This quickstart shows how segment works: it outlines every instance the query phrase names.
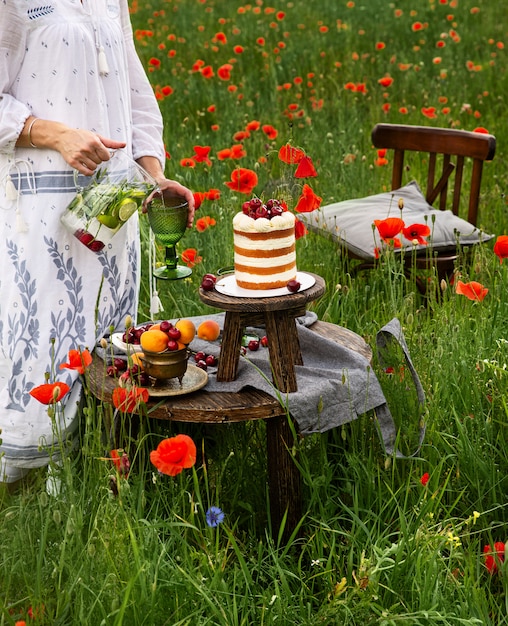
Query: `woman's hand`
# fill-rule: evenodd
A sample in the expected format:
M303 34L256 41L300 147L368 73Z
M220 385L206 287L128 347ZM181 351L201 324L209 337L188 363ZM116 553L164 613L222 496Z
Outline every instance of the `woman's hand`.
M191 190L176 181L165 178L160 162L157 158L149 156L138 158L138 163L148 172L157 183L163 197L169 198L172 197L182 197L188 204L188 218L187 227L191 228L193 224L195 209L194 197ZM155 192L154 196L159 192ZM146 202L150 201L151 197Z
M120 149L125 147L125 142L121 142L110 139L89 131L81 129L70 129L63 133L57 143L57 149L69 165L83 174L89 176L93 174L98 165L105 161L109 160L111 156L110 150Z
M103 137L91 131L73 128L61 123L29 116L16 144L19 147L45 148L58 151L69 165L83 174L88 176L92 175L98 165L110 159L110 150L125 147L125 143Z

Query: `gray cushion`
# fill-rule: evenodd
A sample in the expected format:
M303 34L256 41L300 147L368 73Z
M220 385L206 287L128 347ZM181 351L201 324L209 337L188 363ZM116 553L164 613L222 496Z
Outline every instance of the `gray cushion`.
M401 217L407 227L416 223L426 224L431 228L431 234L427 239L435 250L456 249L457 240L461 245L470 245L487 241L494 236L482 232L465 220L456 216L449 210L441 211L428 204L415 180L400 189L363 198L349 200L328 205L309 213L302 213L298 216L310 230L330 237L350 250L359 257L369 260L375 257L374 249L382 246L377 229L373 227L374 220L390 217ZM427 248L425 244L415 245L400 234L404 252L414 249L423 250ZM401 214L398 205L401 197L405 203Z

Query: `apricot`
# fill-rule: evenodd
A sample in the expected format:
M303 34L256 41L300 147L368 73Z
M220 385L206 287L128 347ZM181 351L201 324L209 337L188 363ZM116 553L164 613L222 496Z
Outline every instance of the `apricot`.
M130 360L132 364L133 365L137 365L140 369L144 369L142 358L145 355L141 352L136 352L131 355L130 356Z
M214 320L209 319L204 321L198 326L197 330L197 334L198 338L203 339L209 341L213 341L217 340L220 334L220 327L218 323Z
M196 328L194 324L191 320L187 319L179 319L175 324L175 328L181 331L180 341L185 344L189 344L194 338L196 334Z
M142 349L151 352L161 352L167 349L168 337L166 333L159 329L153 329L151 328L140 335L140 342Z

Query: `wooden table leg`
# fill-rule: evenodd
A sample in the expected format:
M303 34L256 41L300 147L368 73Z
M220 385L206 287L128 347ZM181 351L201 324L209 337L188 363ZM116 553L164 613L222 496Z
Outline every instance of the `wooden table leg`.
M288 315L287 311L267 311L265 314L266 328L270 360L273 373L274 383L277 388L283 392L293 392L297 390L297 384L294 366L295 361L300 353L300 349L294 319Z
M237 376L243 330L242 317L240 313L227 311L225 315L220 354L217 371L217 380L225 382L235 380Z
M266 425L268 477L270 504L270 509L274 538L277 538L286 511L287 517L282 537L285 542L294 530L301 519L301 484L300 475L293 456L293 450L294 438L288 416L284 414L267 420Z

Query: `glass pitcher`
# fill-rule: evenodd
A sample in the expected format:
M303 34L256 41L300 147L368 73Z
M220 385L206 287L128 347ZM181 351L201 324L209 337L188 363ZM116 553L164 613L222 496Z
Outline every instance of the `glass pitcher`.
M157 188L157 184L150 175L123 150L114 150L109 161L102 163L91 177L78 176L78 171L74 173L76 194L62 215L61 221L74 236L91 251L99 253L134 213L138 211L147 197Z

